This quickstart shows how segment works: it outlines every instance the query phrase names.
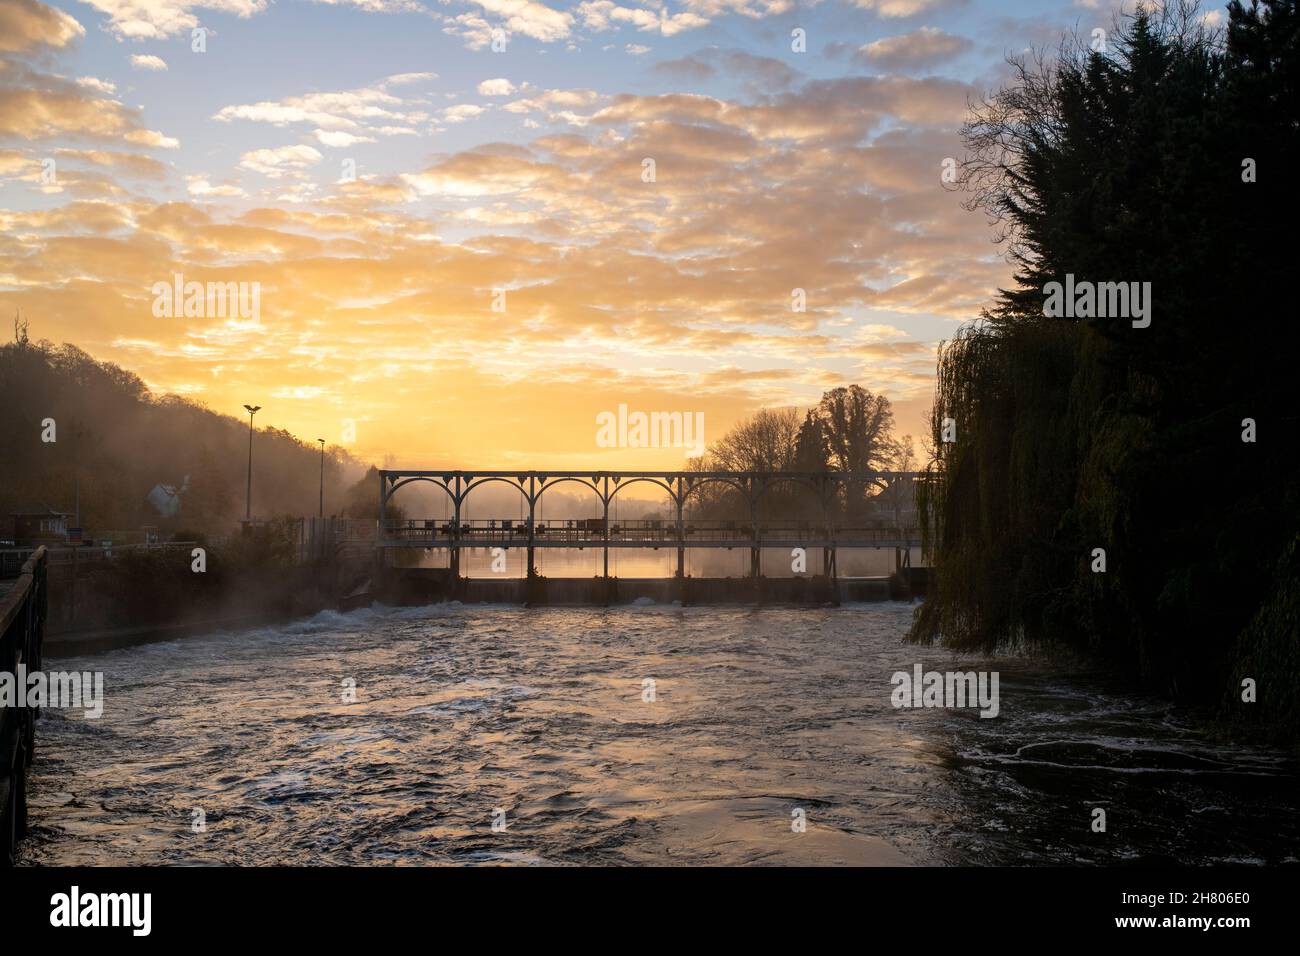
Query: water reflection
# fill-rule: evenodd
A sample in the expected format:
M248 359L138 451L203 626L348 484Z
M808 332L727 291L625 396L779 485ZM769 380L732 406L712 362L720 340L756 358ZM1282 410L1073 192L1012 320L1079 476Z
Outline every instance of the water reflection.
M144 646L55 664L106 671L106 707L101 721L53 713L39 727L27 862L40 864L261 863L1070 863L1280 861L1296 857L1296 766L1280 754L1220 747L1190 729L1163 704L1108 691L1089 673L1059 674L1021 660L979 661L901 643L912 610L898 603L825 609L632 607L603 610L462 606L327 613L290 626ZM936 670L997 668L1001 674L1001 716L982 721L972 711L896 710L890 705L890 675L919 663ZM1107 808L1108 833L1090 832L1092 808ZM207 832L191 830L194 809L203 810ZM794 833L791 815L801 809L808 829ZM505 832L491 829L496 810L505 810ZM344 702L347 679L356 680L356 702ZM654 679L655 701L643 700L646 677Z

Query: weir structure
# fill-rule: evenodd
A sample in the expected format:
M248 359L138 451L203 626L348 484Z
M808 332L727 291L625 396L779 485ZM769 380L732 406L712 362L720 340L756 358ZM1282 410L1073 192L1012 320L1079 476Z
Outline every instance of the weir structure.
M602 549L604 578L609 580L609 551L617 548L677 549L675 580L684 581L686 549L749 549L749 578L761 577L761 549L820 549L822 556L822 576L833 585L837 578L837 551L843 548L894 549L896 574L911 566L910 550L922 544L914 510L913 483L922 478L918 472L676 471L625 471L405 470L379 471L377 554L398 548L447 549L451 576L459 581L463 548L519 548L527 551L527 579L537 578L537 549ZM445 492L453 512L446 519L387 519L388 502L400 488L416 483L429 483ZM500 482L520 492L527 518L463 520L464 504L474 489ZM537 521L538 505L549 490L572 483L592 491L599 501L600 514L589 518ZM672 517L611 522L610 507L619 493L637 484L650 484L666 494ZM771 492L782 487L802 489L798 517L774 518L768 514ZM736 518L715 518L699 505L706 488L730 488L727 512ZM879 506L881 501L893 501L893 508Z

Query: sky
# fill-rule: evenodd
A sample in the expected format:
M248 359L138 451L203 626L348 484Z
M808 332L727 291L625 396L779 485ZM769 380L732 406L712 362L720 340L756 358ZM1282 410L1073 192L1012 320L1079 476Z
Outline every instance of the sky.
M988 223L941 180L945 160L962 156L959 128L971 105L1006 80L1006 56L1057 45L1063 32L1111 29L1115 2L1039 0L580 0L0 0L0 312L29 321L31 337L69 343L135 371L156 394L182 394L226 414L260 404L257 423L345 446L360 458L407 467L679 469L686 449L603 447L596 422L602 411L703 413L706 442L761 407L810 406L829 388L856 383L892 399L900 433L925 434L937 344L979 313L1011 276ZM245 284L244 314L203 297L191 311L163 296L180 282Z

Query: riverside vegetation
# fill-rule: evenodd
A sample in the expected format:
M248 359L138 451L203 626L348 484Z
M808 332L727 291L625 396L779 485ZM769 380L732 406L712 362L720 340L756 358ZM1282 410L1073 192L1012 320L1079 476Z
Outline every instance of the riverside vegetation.
M1288 209L1300 154L1299 21L1295 0L1266 0L1248 7L1232 2L1224 29L1209 28L1195 4L1170 4L1120 20L1104 51L1067 41L1057 56L1017 60L1013 82L975 107L963 131L967 150L961 180L971 210L989 214L1016 270L1013 288L940 348L932 428L936 454L919 497L936 583L913 623L912 640L986 649L1009 642L1039 646L1060 643L1105 661L1148 687L1295 744L1300 728L1300 553L1291 289L1295 255ZM1074 319L1044 316L1044 289L1069 274L1097 282L1150 282L1148 327L1114 316ZM1257 701L1243 702L1243 680L1257 682ZM955 425L956 441L943 443L945 418ZM1096 571L1095 548L1105 550L1105 572Z

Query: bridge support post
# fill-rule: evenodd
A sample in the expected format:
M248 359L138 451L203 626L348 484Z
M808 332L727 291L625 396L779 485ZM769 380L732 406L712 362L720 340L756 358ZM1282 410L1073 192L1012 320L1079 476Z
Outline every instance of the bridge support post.
M610 538L609 515L609 477L604 477L603 484L602 504L603 508L603 579L604 603L607 607L611 603L612 595L612 588L609 573L609 544Z
M837 606L840 604L840 595L838 583L837 550L833 543L829 550L830 560L829 582L831 589L831 599L833 604Z
M453 481L454 486L453 501L453 524L449 541L450 553L450 559L449 563L452 580L453 594L459 596L462 590L460 561L461 553L461 507L463 495L460 476L456 475Z
M684 544L684 480L681 476L677 476L676 505L676 528L677 546L676 583L677 599L684 607L687 599L684 560L685 551Z
M386 551L384 547L384 519L388 494L387 489L389 479L385 471L379 471L379 485L378 508L375 530L375 546L373 567L372 589L377 590L383 587L383 578L387 560Z
M530 582L536 577L535 554L535 536L536 532L535 509L535 478L530 476L529 481L529 491L528 495L529 507L528 539L527 554L527 578Z

